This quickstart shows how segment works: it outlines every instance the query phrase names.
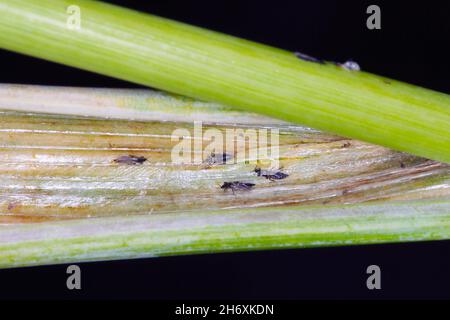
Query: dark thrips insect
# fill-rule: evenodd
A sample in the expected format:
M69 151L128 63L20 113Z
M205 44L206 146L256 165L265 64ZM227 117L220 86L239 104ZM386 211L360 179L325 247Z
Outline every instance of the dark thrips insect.
M280 171L278 171L275 173L263 173L261 169L257 167L257 168L254 169L254 172L257 173L257 176L261 176L267 178L265 179L274 180L281 180L287 178L289 175Z
M224 182L224 184L220 187L225 190L230 189L231 191L232 189L233 195L235 191L248 191L256 185L252 183L247 183L236 181L232 182Z
M148 159L142 156L126 155L128 156L122 156L114 160L114 162L122 164L133 165L143 164Z
M299 52L296 52L294 53L296 57L300 58L300 59L305 61L317 63L321 64L325 64L325 61L322 60Z
M226 153L223 153L215 154L213 151L204 162L210 165L222 165L228 163L226 162L232 159L232 157L230 154Z

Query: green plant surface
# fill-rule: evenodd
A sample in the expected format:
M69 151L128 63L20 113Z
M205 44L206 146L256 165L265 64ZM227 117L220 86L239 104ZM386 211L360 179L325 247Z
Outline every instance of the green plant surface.
M312 127L344 136L362 140L443 162L450 163L450 99L448 95L359 71L350 71L332 63L322 64L300 60L293 53L147 14L96 1L80 0L10 0L0 2L0 47L6 49L68 65L203 100L221 103ZM77 30L69 28L67 22L70 16L67 9L75 5L81 9L81 28Z
M367 244L450 239L450 201L437 201L313 207L257 208L206 212L195 211L173 214L118 217L39 223L41 224L0 226L0 267L4 268L48 264L103 260L138 258L185 254L327 246Z

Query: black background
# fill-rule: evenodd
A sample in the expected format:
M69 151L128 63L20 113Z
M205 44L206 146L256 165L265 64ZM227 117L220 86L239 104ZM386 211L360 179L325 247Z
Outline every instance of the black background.
M439 242L293 250L204 255L79 264L82 269L82 291L70 291L66 289L66 265L0 270L0 298L79 298L228 299L371 298L450 298L450 241ZM343 61L351 58L357 61L364 70L429 88L449 93L450 54L448 44L450 36L449 1L348 1L324 0L232 1L228 0L198 1L153 0L149 1L108 1L114 3L294 51L299 51L328 60ZM139 87L133 84L0 50L0 82L59 85L114 87ZM369 291L366 287L366 267L372 264L380 265L382 272L382 291ZM366 25L366 7L371 4L379 4L382 12L382 30L367 30Z

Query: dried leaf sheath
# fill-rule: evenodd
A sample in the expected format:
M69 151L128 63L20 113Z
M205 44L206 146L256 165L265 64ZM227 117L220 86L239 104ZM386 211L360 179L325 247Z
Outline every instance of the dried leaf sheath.
M280 130L280 152L282 169L289 177L275 182L255 174L255 164L242 163L222 165L203 163L199 165L173 165L170 152L175 144L170 137L174 129L183 128L193 132L193 124L183 123L137 122L23 114L4 112L0 120L0 218L3 223L26 222L96 216L157 213L206 209L242 208L259 206L355 203L378 200L401 199L424 199L445 198L449 195L450 166L364 143L287 125L276 125ZM219 187L226 181L243 181L255 184L250 192L227 192ZM114 160L130 155L145 157L146 161L138 165L128 165ZM215 128L223 131L236 126L205 126L204 130ZM262 128L255 125L251 128Z
M26 112L58 114L77 116L86 116L103 118L148 121L177 122L192 122L200 120L206 123L233 124L238 120L240 124L249 124L268 125L286 124L286 122L257 114L239 111L234 108L216 103L205 102L185 97L148 89L122 89L67 87L12 84L0 84L0 108Z

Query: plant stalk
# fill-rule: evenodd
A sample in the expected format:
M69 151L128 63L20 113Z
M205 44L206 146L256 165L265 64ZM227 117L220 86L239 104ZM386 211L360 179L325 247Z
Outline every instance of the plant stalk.
M450 201L436 201L335 206L326 208L318 207L257 208L221 211L203 212L199 211L160 215L117 217L22 225L0 226L0 268L4 268L48 264L164 256L169 255L308 247L385 243L450 239Z
M268 159L271 151L260 145L255 147L245 139L245 131L267 132L274 128L271 124L236 126L250 118L234 116L232 125L204 125L200 134L195 136L193 124L180 122L143 122L7 112L0 112L0 223L12 223L122 215L159 214L192 210L209 210L235 208L304 205L321 205L352 204L373 201L383 202L401 200L450 199L450 166L370 144L287 125L275 127L279 134L278 144L280 169L271 168ZM192 147L193 141L202 143L192 152L203 155L200 163L177 163L171 153L180 142L172 139L173 133L180 128ZM206 149L211 142L208 133L212 130L219 132L225 138L223 150L228 156L227 163L218 163L216 157L211 158L211 151ZM224 182L240 181L255 184L253 190L232 192L221 188ZM256 174L256 166L267 173L281 172L288 175L284 179L272 180ZM133 165L114 161L130 155L146 158L145 163ZM228 111L216 111L222 120L227 118ZM63 100L65 90L55 89ZM109 90L110 95L114 96L116 90ZM43 105L53 99L44 99Z
M191 123L198 121L208 124L269 125L288 125L293 128L294 125L273 118L251 113L247 113L234 108L216 103L205 102L185 97L148 89L120 89L52 86L9 84L0 83L0 109L14 111L53 114L99 118L131 120L138 121L183 122Z
M33 56L207 101L212 101L275 117L348 137L366 141L450 164L450 96L363 72L347 70L332 63L320 64L299 59L293 53L184 24L97 1L79 0L10 0L0 2L0 47ZM70 6L77 6L81 11L80 29L72 28L73 14L67 11Z

